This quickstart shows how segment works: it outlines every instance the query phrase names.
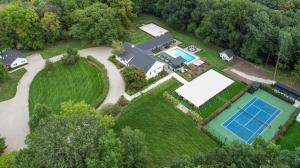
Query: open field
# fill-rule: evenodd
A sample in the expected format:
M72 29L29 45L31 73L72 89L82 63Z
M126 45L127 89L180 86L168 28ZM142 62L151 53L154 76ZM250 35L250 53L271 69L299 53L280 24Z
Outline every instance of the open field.
M88 63L85 59L81 59L79 62L72 66L66 66L59 62L54 64L54 71L49 74L45 69L40 72L35 78L32 83L30 87L29 106L31 113L33 110L35 105L39 103L44 104L50 107L55 111L59 111L61 103L65 101L71 100L76 101L84 101L95 106L98 104L98 101L103 101L97 99L105 92L103 91L104 85L104 79L103 73L98 70L95 66ZM106 97L102 95L103 99Z
M9 74L9 78L8 81L4 82L5 83L0 83L0 102L3 101L13 98L15 95L17 90L17 86L19 82L19 81L26 72L27 71L23 68L21 69Z
M87 48L96 46L87 41L77 40L71 40L67 41L63 41L57 42L54 44L49 45L44 48L45 49L35 51L31 51L27 50L23 51L26 56L36 53L41 53L42 57L45 59L46 59L62 54L66 53L66 52L68 48L72 48L76 50L84 49Z
M119 131L126 126L129 126L134 129L138 129L146 134L146 140L151 153L151 160L150 167L157 167L167 165L170 161L184 154L191 155L201 151L205 152L215 147L216 145L212 140L203 133L196 129L196 125L189 117L181 112L163 98L163 93L168 90L172 90L178 88L181 84L174 79L172 79L164 84L141 97L129 104L128 108L124 112L117 122L115 129Z

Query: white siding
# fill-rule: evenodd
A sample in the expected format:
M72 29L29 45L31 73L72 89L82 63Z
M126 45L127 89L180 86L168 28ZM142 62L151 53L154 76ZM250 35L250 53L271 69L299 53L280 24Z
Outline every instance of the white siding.
M153 65L148 71L146 74L146 79L148 79L152 78L156 76L161 72L164 70L164 63L162 63L158 61L156 61Z
M22 65L29 63L28 62L26 58L17 58L10 66L10 68L15 68Z

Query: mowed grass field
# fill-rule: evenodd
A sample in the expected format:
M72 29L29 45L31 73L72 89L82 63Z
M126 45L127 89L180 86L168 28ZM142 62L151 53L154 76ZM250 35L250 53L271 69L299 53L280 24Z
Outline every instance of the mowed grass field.
M70 100L77 101L84 101L95 106L101 100L97 99L104 93L104 74L97 68L93 64L88 63L86 59L81 59L79 62L72 66L64 65L60 62L54 64L54 71L49 74L45 69L40 72L35 78L32 83L30 87L29 106L31 114L36 104L44 104L50 107L55 111L59 111L61 103ZM105 97L103 95L103 100Z
M145 133L148 146L151 153L151 158L150 167L155 167L166 166L171 161L185 154L192 155L201 152L206 152L216 146L215 142L197 129L195 124L188 116L181 112L163 98L163 93L166 91L175 89L181 85L177 80L172 79L132 102L129 105L125 110L119 119L116 124L116 130L119 131L124 127L129 126L134 129L138 129Z
M0 102L3 101L8 100L14 97L16 93L18 84L20 79L21 79L26 72L27 71L23 68L21 69L9 74L9 79L7 81L0 83Z
M300 147L300 123L296 121L288 128L288 130L287 131L282 138L279 143L280 146L284 149L294 150L295 148ZM298 111L299 112L300 112L299 108Z

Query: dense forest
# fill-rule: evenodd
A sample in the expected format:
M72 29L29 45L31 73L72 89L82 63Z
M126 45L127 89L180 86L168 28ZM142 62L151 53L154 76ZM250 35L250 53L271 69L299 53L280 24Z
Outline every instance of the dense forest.
M87 40L95 44L111 44L113 40L122 39L126 37L126 30L133 15L133 3L129 0L86 0L82 1L72 0L68 1L62 0L44 0L28 1L25 0L21 1L15 1L0 11L0 50L8 47L28 49L41 49L48 43L53 43L57 41L73 38Z
M256 63L275 65L278 59L278 63L279 68L292 71L300 71L300 0L134 0L135 4L135 11L139 13L144 12L154 14L162 18L173 26L179 29L188 31L207 41L224 48L230 48L234 50L241 56Z

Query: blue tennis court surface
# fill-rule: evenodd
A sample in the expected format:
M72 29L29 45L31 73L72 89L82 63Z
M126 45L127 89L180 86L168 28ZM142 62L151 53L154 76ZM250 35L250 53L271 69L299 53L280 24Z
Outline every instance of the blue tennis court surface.
M270 126L270 124L274 119L280 112L280 110L275 107L256 97L252 99L243 107L239 107L237 108L238 112L234 114L231 118L224 123L223 126L228 129L236 135L247 143L252 144L254 138L262 133L264 129L268 129Z

